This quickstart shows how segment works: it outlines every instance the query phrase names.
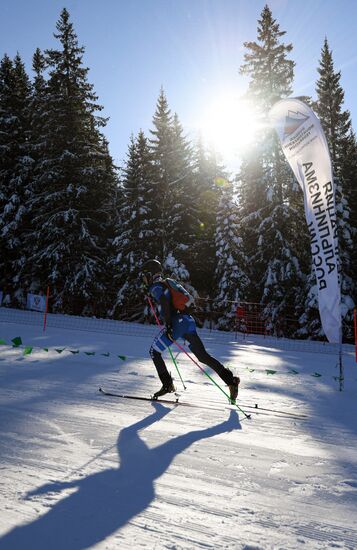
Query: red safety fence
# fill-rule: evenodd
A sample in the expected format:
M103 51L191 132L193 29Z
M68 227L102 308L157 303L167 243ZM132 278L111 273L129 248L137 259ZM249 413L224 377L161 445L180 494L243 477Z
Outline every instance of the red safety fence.
M239 304L236 309L236 331L246 334L254 334L267 335L271 333L272 329L269 319L265 319L262 306L259 304Z
M304 333L297 317L292 309L285 308L283 314L277 315L276 312L279 308L265 304L248 302L220 301L218 306L216 301L207 297L196 299L195 309L193 313L199 328L234 332L245 336L254 335L304 339L309 338L308 334ZM139 289L134 301L127 305L117 304L118 294L103 293L102 299L93 301L85 297L58 297L47 288L47 292L38 291L45 299L43 330L46 330L47 313L61 313L89 318L118 320L148 324L154 324L155 320L145 301L145 294ZM7 307L21 309L29 309L25 294L13 292L7 294L1 305ZM354 324L348 326L348 338L344 340L355 344L357 361L357 313L354 309ZM347 329L343 333L347 335Z
M298 320L294 315L293 311L286 310L286 315L273 315L268 305L264 304L249 302L239 302L225 301L217 308L213 300L205 299L198 299L196 302L196 309L194 315L200 326L205 326L205 328L227 330L241 333L244 335L253 334L267 336L291 337L300 328Z

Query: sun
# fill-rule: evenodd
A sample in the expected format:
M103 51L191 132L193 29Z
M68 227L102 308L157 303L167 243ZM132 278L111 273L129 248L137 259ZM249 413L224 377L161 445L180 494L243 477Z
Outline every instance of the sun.
M200 126L200 130L204 139L209 143L225 158L232 158L245 150L251 144L259 129L260 125L257 113L248 101L226 95L215 99L205 110Z

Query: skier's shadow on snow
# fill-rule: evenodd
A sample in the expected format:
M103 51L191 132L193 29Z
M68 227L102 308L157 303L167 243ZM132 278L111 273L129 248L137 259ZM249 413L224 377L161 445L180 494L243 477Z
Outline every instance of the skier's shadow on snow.
M155 497L154 483L167 469L175 457L196 442L226 432L242 428L236 411L231 411L227 420L210 428L192 431L173 438L154 448L150 449L138 434L139 430L146 428L166 416L171 410L158 403L154 403L155 412L142 420L120 431L117 442L117 448L120 461L118 468L111 468L68 482L57 482L46 484L28 493L27 498L70 488L78 489L54 504L50 510L31 523L15 528L0 539L0 549L22 550L27 547L39 550L76 550L88 548L104 539L122 527L148 507Z

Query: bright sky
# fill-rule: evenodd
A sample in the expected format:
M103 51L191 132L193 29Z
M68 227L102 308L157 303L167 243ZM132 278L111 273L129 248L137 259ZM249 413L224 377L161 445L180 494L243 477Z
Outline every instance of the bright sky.
M90 69L89 78L110 121L105 131L110 143L110 150L116 162L120 164L125 157L131 133L136 134L141 127L146 133L150 127L160 89L163 85L171 109L177 112L188 136L194 137L200 128L227 116L226 106L236 101L247 88L247 80L239 75L239 68L243 60L244 51L243 42L256 40L257 21L267 0L0 0L0 56L6 53L13 58L18 50L29 72L33 53L37 47L43 49L56 46L57 41L52 37L62 7L68 8L80 44L86 47L84 62ZM294 95L313 95L321 49L326 35L333 52L335 67L342 70L341 82L345 91L345 106L350 110L353 123L357 120L356 74L357 54L355 46L357 33L357 0L271 0L268 4L280 25L280 29L287 31L284 40L294 45L290 58L296 62ZM229 168L234 169L236 151L229 150L227 140L233 140L232 129L227 129L226 138L219 143ZM242 134L237 131L237 145L242 142ZM220 129L221 136L225 133L223 125Z

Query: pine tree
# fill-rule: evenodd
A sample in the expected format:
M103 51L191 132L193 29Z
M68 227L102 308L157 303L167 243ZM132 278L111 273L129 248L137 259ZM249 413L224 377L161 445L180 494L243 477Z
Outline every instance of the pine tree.
M332 55L327 39L325 38L318 69L319 79L316 84L316 90L318 99L315 105L316 112L321 122L329 147L330 154L335 173L338 177L343 161L343 147L351 128L350 112L343 110L344 96L344 92L340 84L341 71L335 71Z
M335 71L332 54L326 37L321 52L320 64L318 68L319 78L316 85L317 99L315 107L323 128L329 147L334 175L336 194L336 203L340 257L341 295L342 317L350 326L347 336L352 334L353 309L354 305L353 296L355 294L352 262L353 248L353 237L355 229L351 224L351 213L349 203L351 196L351 191L355 186L357 175L355 161L355 148L354 137L351 133L351 123L350 114L347 110L343 111L344 93L340 83L341 71Z
M299 253L306 254L299 245L301 231L294 235L292 228L305 226L301 208L294 207L291 190L295 187L290 169L285 160L273 129L267 127L261 134L256 146L257 157L254 161L247 159L242 166L239 183L240 191L240 208L246 223L253 223L247 232L241 223L241 235L246 234L250 241L243 244L250 265L254 265L255 276L251 273L250 278L254 280L253 286L256 299L266 304L266 314L274 323L292 309L295 316L298 305L296 298L296 290L304 285L304 275L301 271L300 262L304 263L304 259L299 259ZM282 43L281 39L285 34L273 18L271 10L265 6L258 24L258 41L244 43L248 51L244 56L245 62L241 68L241 73L250 76L247 96L259 110L263 119L267 119L269 110L275 102L291 94L294 69L294 62L286 58L292 49L292 45ZM248 188L251 183L255 186L252 190ZM301 193L301 206L304 199ZM286 288L291 291L285 294Z
M246 259L242 247L242 240L238 233L239 226L237 205L233 199L233 186L229 184L222 189L217 215L216 235L215 236L217 261L216 274L216 279L218 292L214 304L214 309L219 316L217 321L220 328L233 330L236 316L236 309L238 304L245 299L247 286L249 282L246 276Z
M153 119L152 139L150 139L153 168L153 185L155 201L158 211L156 235L156 257L162 260L165 270L179 280L188 283L191 278L186 262L190 262L190 246L194 234L195 212L194 192L193 187L193 172L189 145L182 133L182 128L176 115L173 117L163 90L161 90Z
M281 31L278 23L273 18L270 8L266 5L262 11L261 18L258 22L258 42L245 42L244 46L248 51L244 56L245 61L240 70L241 74L250 75L250 80L248 90L248 97L253 99L254 103L258 106L263 113L267 114L270 109L276 101L290 95L292 91L291 86L294 74L293 73L295 63L291 60L287 59L287 55L292 51L292 44L284 44L279 41L286 33L286 31Z
M36 185L43 168L41 160L46 158L46 137L44 133L44 121L46 117L46 82L44 77L45 65L45 58L41 51L37 48L33 57L33 61L32 68L35 76L32 85L32 91L29 108L29 136L28 140L30 153L33 163L31 177L28 188L27 197L27 207L29 223L27 225L27 230L24 236L23 242L26 253L21 272L21 278L23 282L23 286L30 292L37 293L44 289L44 282L36 279L34 275L36 271L36 266L34 262L33 252L38 238L37 229L34 225L33 222L37 213L37 203L35 206L35 201L37 189Z
M255 105L263 120L267 120L269 111L276 101L291 95L295 63L286 57L292 49L292 44L284 44L279 41L287 33L280 30L279 25L274 18L267 4L262 11L261 18L258 22L258 41L243 43L248 52L244 56L245 61L240 70L241 74L250 76L247 94L247 98ZM284 200L284 194L287 178L290 182L290 173L284 158L274 129L266 125L266 129L261 130L259 140L261 144L260 153L266 175L265 181L267 185L266 194L266 203L281 204Z
M17 290L21 295L20 285L21 273L25 260L24 235L26 234L28 222L27 203L33 160L30 155L29 140L29 111L31 92L30 82L19 54L17 54L13 62L6 54L0 63L0 241L1 245L0 262L2 277L1 286L9 284L12 291Z
M173 118L165 95L163 89L161 89L153 119L153 124L154 128L150 131L153 137L149 140L150 143L153 167L153 188L155 200L157 207L158 217L157 222L156 257L161 258L165 258L169 251L170 244L168 240L170 237L167 230L168 222L170 216L169 201L169 185L171 181L175 181L175 175L172 170L174 150L173 149L173 135L172 128Z
M215 283L216 253L215 246L215 236L216 230L217 212L221 194L221 188L220 184L227 181L228 175L225 168L218 157L214 149L205 147L202 137L200 136L197 142L194 152L194 185L197 203L197 216L198 222L196 236L192 248L191 278L193 286L197 289L200 294L214 296L216 290Z
M136 139L132 138L129 148L122 184L123 193L118 216L117 235L114 240L115 256L113 263L116 269L116 275L114 280L118 290L113 315L132 320L141 320L144 314L145 304L140 281L140 274L142 266L148 259L155 256L156 228L157 209L153 199L153 190L151 180L152 168L150 151L145 134L141 130Z
M351 271L351 277L354 282L352 289L353 295L352 297L355 304L357 304L357 142L354 132L351 130L348 135L343 147L342 154L343 161L341 166L340 177L341 181L349 184L344 186L344 191L347 199L349 212L349 227L351 228L353 245L351 250L349 246Z
M197 203L197 192L194 175L192 146L185 137L182 126L176 113L175 112L173 120L173 136L174 168L177 175L175 181L170 183L170 187L172 191L170 194L171 200L172 228L170 231L173 239L174 245L171 250L171 253L175 252L177 259L187 266L189 274L193 266L193 259L192 254L196 236L199 226Z
M260 302L261 298L261 283L264 273L264 266L258 261L259 257L258 250L259 232L259 228L265 216L266 211L270 209L270 203L267 203L267 199L266 194L267 186L260 148L256 145L250 148L243 157L240 171L237 177L238 213L238 222L239 224L238 233L242 239L243 247L245 256L250 260L246 262L246 276L249 282L246 288L246 292L244 299L251 302Z
M32 274L33 279L39 281L42 286L50 285L54 299L54 306L67 312L103 314L106 308L103 299L106 289L106 254L112 230L114 199L116 188L115 170L108 151L108 145L100 131L107 121L96 113L102 109L98 102L93 87L87 80L88 69L82 66L84 48L80 47L67 10L63 9L56 26L57 32L54 36L60 41L60 48L45 51L45 60L50 72L44 94L41 98L44 102L38 112L42 123L42 137L46 146L39 152L37 177L34 183L35 195L31 207L36 214L33 220L33 230L36 235L36 244L32 260L34 268ZM33 121L34 127L39 128L39 119Z
M46 67L46 60L44 55L38 47L33 55L32 64L32 68L34 73L33 90L30 109L31 113L30 128L30 139L32 154L35 161L35 172L34 183L43 169L41 162L46 156L47 139L45 131L48 114L47 110L48 106L47 87L47 83L44 75Z

